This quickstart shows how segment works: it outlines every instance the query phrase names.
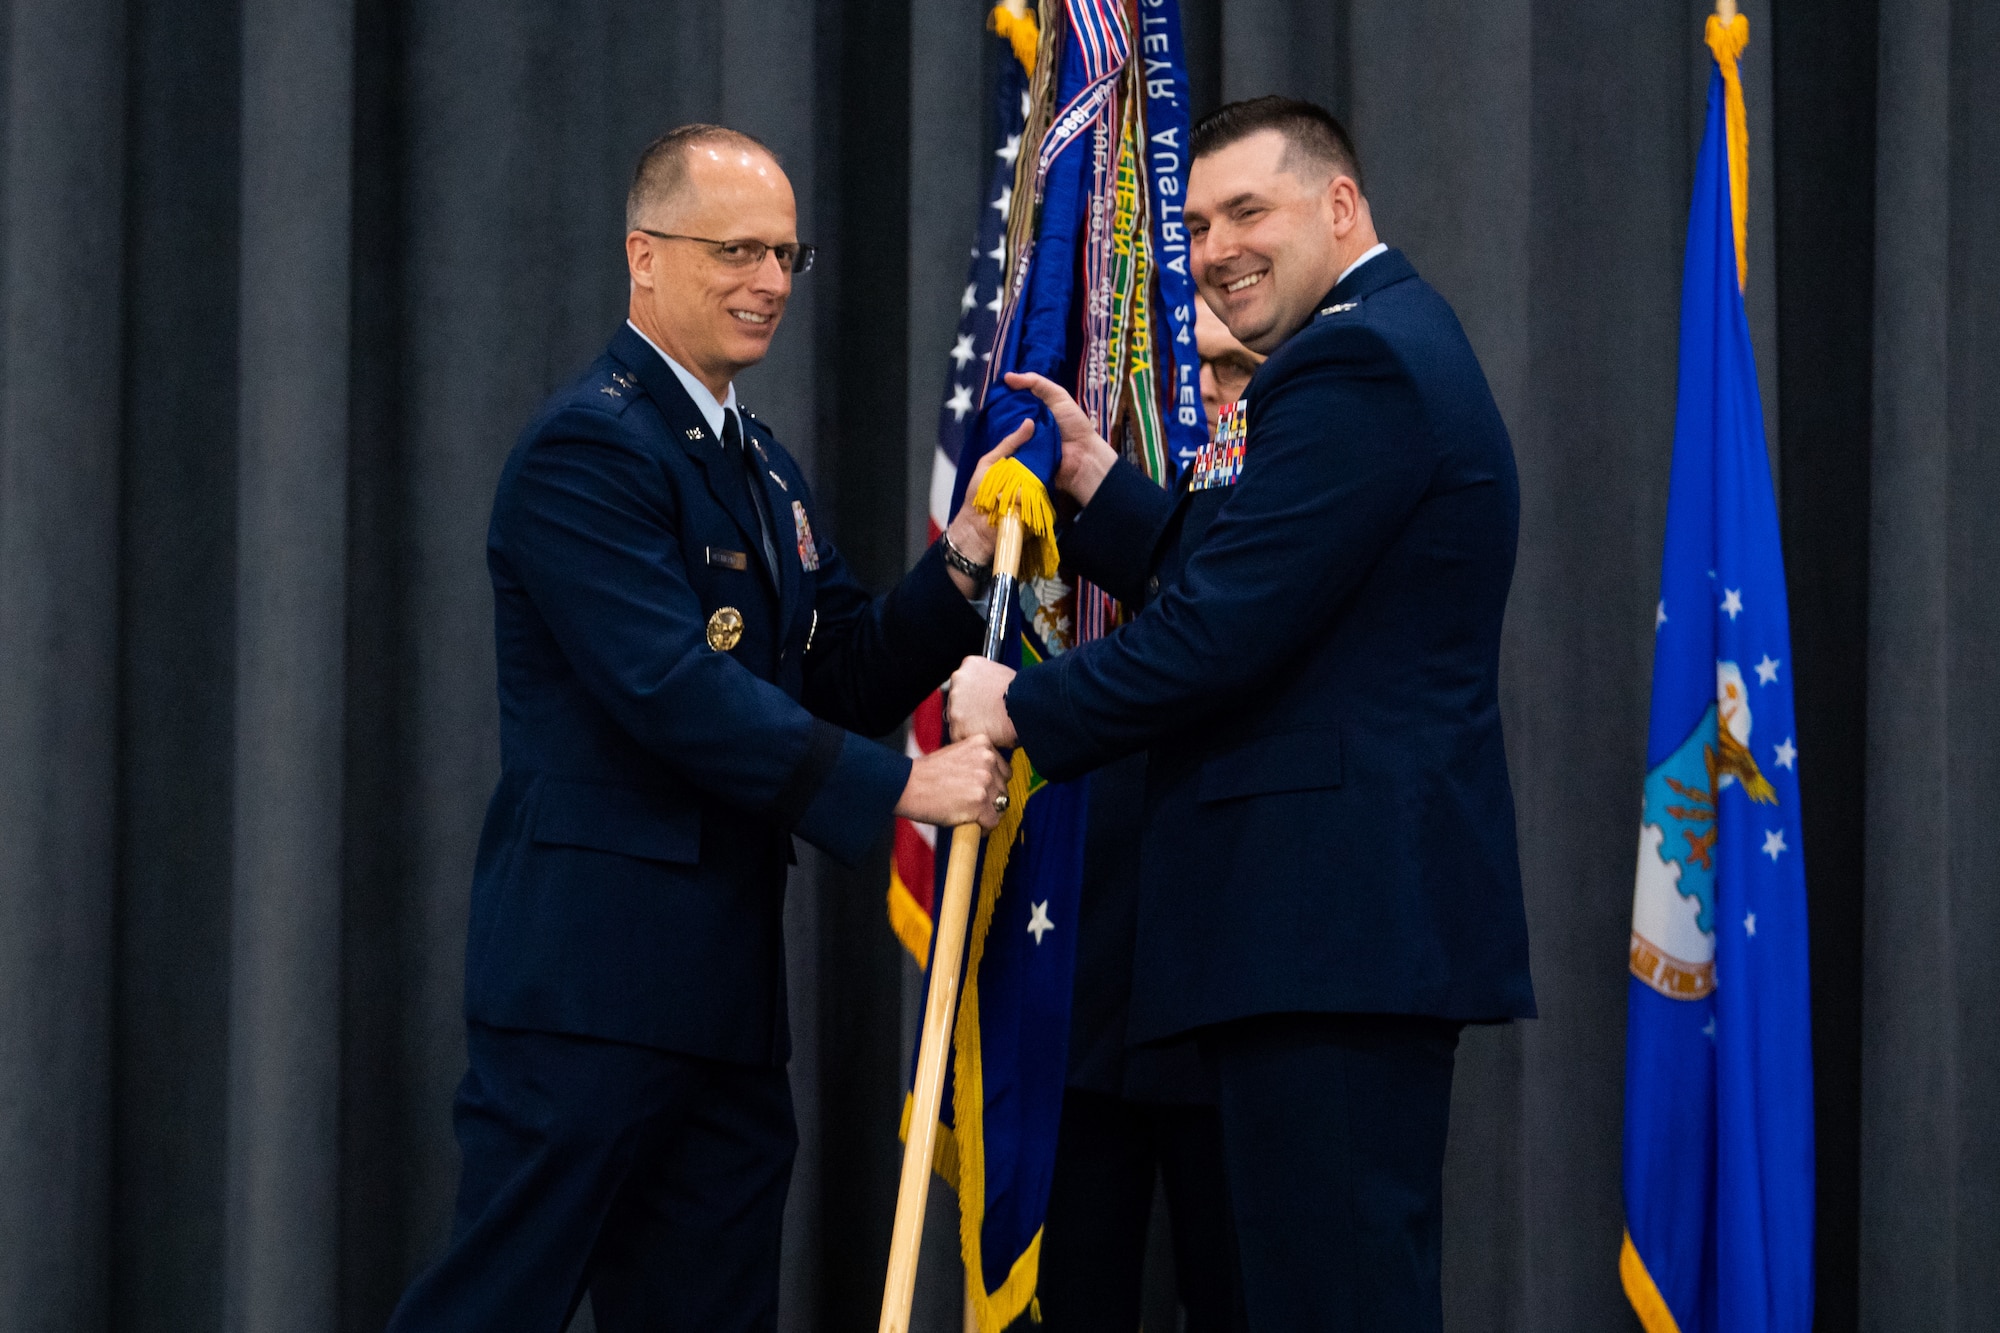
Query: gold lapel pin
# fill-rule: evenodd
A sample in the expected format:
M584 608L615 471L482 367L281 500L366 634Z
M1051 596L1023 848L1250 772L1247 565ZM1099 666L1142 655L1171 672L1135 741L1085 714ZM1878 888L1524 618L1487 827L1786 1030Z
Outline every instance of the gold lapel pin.
M709 617L706 627L706 640L711 649L721 653L731 651L740 641L745 626L741 613L734 607L725 606L719 608Z

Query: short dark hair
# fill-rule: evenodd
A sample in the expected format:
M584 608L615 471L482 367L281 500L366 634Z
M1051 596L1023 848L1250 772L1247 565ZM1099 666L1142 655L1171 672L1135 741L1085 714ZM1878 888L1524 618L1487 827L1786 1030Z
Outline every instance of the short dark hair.
M626 203L626 224L628 232L636 229L649 211L663 204L676 202L688 187L687 152L700 143L723 142L756 147L777 162L777 155L760 140L751 135L719 125L692 122L675 128L654 139L640 154Z
M1330 174L1351 176L1360 192L1366 194L1359 158L1350 134L1336 117L1318 104L1302 99L1271 95L1224 105L1200 121L1192 135L1192 157L1199 158L1217 152L1259 132L1276 129L1287 142L1283 165L1294 172L1302 166L1314 166Z

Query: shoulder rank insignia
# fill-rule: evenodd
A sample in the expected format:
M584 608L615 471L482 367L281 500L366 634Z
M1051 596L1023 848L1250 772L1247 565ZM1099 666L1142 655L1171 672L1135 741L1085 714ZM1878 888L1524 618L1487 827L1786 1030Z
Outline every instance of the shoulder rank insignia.
M1240 480L1247 437L1247 399L1240 398L1218 410L1215 432L1210 442L1197 452L1190 466L1189 491L1195 491L1234 486Z
M816 545L805 508L801 501L795 500L791 503L794 518L798 553L803 569L809 572L817 570L820 566Z
M684 431L686 438L698 441L704 438L705 432L700 428L689 428Z
M718 652L730 652L740 641L745 626L741 613L734 607L724 606L717 609L709 618L706 625L706 640L710 648Z
M612 397L615 399L622 398L622 394L618 390L607 385L599 387L599 392L604 395Z
M1350 311L1359 308L1360 302L1356 301L1350 301L1330 305L1319 310L1318 314L1323 317Z

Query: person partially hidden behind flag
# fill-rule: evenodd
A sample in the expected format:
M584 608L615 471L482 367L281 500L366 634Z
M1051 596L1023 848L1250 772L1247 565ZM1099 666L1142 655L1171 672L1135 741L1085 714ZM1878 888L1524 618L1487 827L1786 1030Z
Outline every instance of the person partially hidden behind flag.
M449 1248L406 1292L390 1330L561 1332L588 1290L599 1330L775 1328L780 1226L796 1142L789 1083L782 900L795 835L851 863L878 845L894 814L936 824L996 823L1008 770L987 740L970 738L914 760L854 733L890 732L983 637L984 621L968 602L996 540L989 524L968 509L887 597L871 599L829 541L798 463L734 397L733 376L763 359L812 250L798 241L793 190L775 158L755 139L716 125L674 129L644 151L626 205L631 315L588 371L545 403L501 471L487 543L495 606L502 763L474 870L466 966L467 1070L454 1109L463 1166Z
M1095 772L1090 786L1066 1084L1036 1290L1044 1333L1082 1333L1140 1327L1146 1245L1156 1180L1163 1189L1171 1237L1176 1294L1185 1317L1184 1333L1229 1333L1237 1310L1236 1256L1230 1228L1213 1078L1189 1039L1129 1049L1126 1044L1138 906L1145 755L1134 753ZM1196 339L1206 420L1213 423L1240 397L1263 357L1240 344L1204 301L1196 304Z
M1442 1168L1455 1049L1462 1025L1534 1015L1513 808L1496 697L1500 633L1515 554L1519 497L1510 440L1473 351L1447 303L1376 237L1352 141L1331 114L1308 102L1266 97L1224 107L1197 126L1185 212L1200 291L1245 345L1270 356L1171 495L1122 462L1058 385L1034 376L1011 376L1051 410L1064 447L1055 485L1081 507L1062 545L1066 565L1143 611L1112 635L1020 672L971 657L955 672L948 707L953 734L1024 747L1043 776L1064 781L1142 749L1148 756L1129 1043L1193 1034L1216 1079L1224 1167L1251 1330L1439 1330Z

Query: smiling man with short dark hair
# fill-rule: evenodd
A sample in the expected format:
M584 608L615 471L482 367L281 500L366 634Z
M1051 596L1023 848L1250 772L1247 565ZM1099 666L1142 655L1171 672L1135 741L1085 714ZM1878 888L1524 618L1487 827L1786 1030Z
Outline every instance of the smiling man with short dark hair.
M1137 940L1127 1041L1148 1044L1193 1034L1216 1076L1224 1163L1250 1329L1433 1333L1441 1327L1441 1177L1455 1049L1461 1025L1533 1015L1513 810L1497 702L1499 642L1518 529L1518 488L1509 438L1472 349L1447 303L1377 237L1351 141L1330 114L1307 103L1268 97L1224 108L1197 127L1186 209L1199 290L1245 346L1269 355L1171 495L1121 461L1059 386L1037 376L1010 376L1051 408L1064 444L1055 484L1082 507L1063 543L1064 564L1142 611L1114 634L1017 674L979 658L961 664L950 694L951 733L1022 745L1045 778L1065 781L1139 749L1148 752Z

